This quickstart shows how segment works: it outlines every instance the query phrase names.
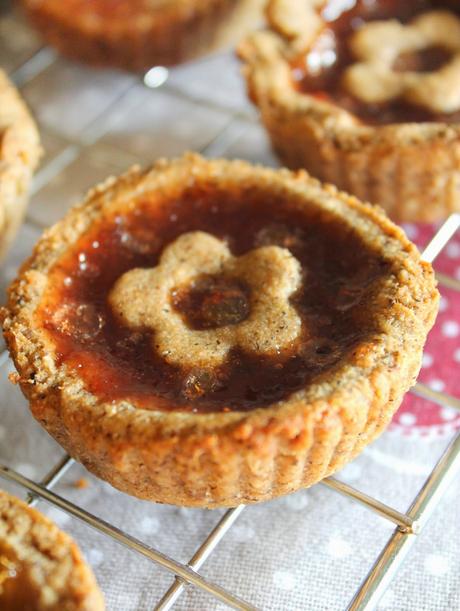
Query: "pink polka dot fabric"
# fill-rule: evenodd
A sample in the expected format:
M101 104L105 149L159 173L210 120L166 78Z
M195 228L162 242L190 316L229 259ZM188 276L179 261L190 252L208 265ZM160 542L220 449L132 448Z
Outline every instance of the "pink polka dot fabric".
M441 297L440 310L434 327L430 333L426 344L419 381L436 391L441 391L460 398L460 292L439 286ZM460 411L452 407L441 407L410 392L405 398L401 407L394 417L390 431L426 438L448 435L460 428ZM460 234L456 234L436 260L434 266L437 271L460 280ZM432 225L411 224L403 226L409 238L422 250L430 240L438 227Z

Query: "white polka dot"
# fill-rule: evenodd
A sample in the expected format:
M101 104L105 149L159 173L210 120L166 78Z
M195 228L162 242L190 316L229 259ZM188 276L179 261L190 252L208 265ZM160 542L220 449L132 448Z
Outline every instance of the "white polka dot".
M309 502L308 497L304 491L291 495L285 498L285 503L288 508L295 511L300 511L306 508Z
M349 543L343 539L339 537L331 537L327 544L327 550L328 554L334 558L340 559L344 558L348 556L352 553L352 549Z
M432 355L428 353L424 353L422 359L422 367L424 368L428 368L432 366L434 360Z
M153 534L157 532L160 528L160 522L159 518L146 516L139 521L138 528L139 531L145 534Z
M4 426L0 425L0 441L4 439L6 436L6 428Z
M424 567L427 573L433 576L441 576L445 574L449 571L449 564L448 559L444 557L439 554L428 554L424 560Z
M273 575L273 582L275 586L280 589L288 591L292 591L295 587L296 583L295 584L295 579L293 574L287 571L283 570L276 570Z
M345 468L340 471L340 479L341 479L347 482L352 482L357 480L361 477L362 473L362 467L355 462L351 462L353 463L348 464Z
M460 256L460 243L456 242L451 242L446 246L445 251L446 255L450 258L459 258Z
M416 416L414 414L406 412L407 413L402 413L399 417L399 422L404 426L411 426L415 424L417 420Z
M456 419L456 417L460 415L459 411L453 408L449 407L445 407L440 410L440 415L442 419L446 421L450 421Z
M101 565L104 560L104 556L103 552L99 549L95 548L92 548L86 553L86 557L89 563L90 564L94 567Z
M446 311L449 306L449 302L447 298L443 296L441 296L439 306L439 311L442 312Z
M249 541L255 537L255 533L253 528L249 526L241 524L236 524L232 529L233 537L237 542L242 543Z
M64 512L54 507L52 507L47 510L47 514L50 519L59 526L63 527L71 521L71 517Z
M37 472L36 468L33 464L27 463L20 463L16 465L16 469L20 474L29 479L34 479L36 476Z
M419 233L418 228L414 225L410 223L404 223L403 222L402 227L406 234L408 238L412 240L416 238L417 237Z
M446 337L451 338L456 337L459 335L460 331L460 324L453 320L449 320L449 321L444 322L441 328L442 334Z
M453 357L455 361L460 363L460 348L459 348L454 351Z
M439 379L433 379L428 382L428 386L433 390L439 392L443 392L445 388L445 384L443 380Z

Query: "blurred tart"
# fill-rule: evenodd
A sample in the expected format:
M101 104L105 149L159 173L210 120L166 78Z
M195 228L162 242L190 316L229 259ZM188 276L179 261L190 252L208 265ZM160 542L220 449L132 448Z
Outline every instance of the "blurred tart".
M4 72L0 70L0 260L4 257L9 246L14 238L23 218L28 200L30 183L41 153L37 129L24 103Z
M27 15L49 43L68 57L101 66L112 66L132 70L144 70L156 65L171 65L191 59L233 42L255 25L261 17L261 0L68 0L21 0Z
M342 2L338 0L270 0L267 11L271 30L254 34L241 44L239 52L244 61L249 94L258 107L275 149L284 163L293 168L303 167L322 180L331 182L363 199L381 204L394 219L405 221L436 221L460 209L460 9L457 2L446 0L386 0Z
M0 608L6 611L101 611L105 608L102 595L91 570L85 562L77 546L69 536L61 531L47 518L18 499L0 490Z
M181 505L213 507L260 501L310 485L343 466L382 431L418 374L424 341L436 315L438 296L431 266L421 261L417 250L380 210L321 184L304 173L264 169L239 161L207 161L194 154L175 161L161 161L147 171L134 170L95 189L59 223L46 232L10 289L8 306L3 312L5 337L18 371L18 379L36 418L65 449L93 472L123 491L142 498Z

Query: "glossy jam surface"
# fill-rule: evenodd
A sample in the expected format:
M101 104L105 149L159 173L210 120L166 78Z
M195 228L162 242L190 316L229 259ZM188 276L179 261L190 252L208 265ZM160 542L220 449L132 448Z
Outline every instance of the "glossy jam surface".
M5 546L0 544L0 609L11 611L35 611L39 609L39 603L36 588L33 587L28 576L27 572L13 551Z
M438 121L450 123L460 122L460 111L449 114L437 114L399 99L384 104L367 104L350 95L341 84L341 77L345 69L356 61L349 48L348 43L349 37L365 23L371 21L397 19L403 23L426 11L441 8L450 10L460 14L459 2L428 0L355 0L354 5L346 11L339 11L340 0L329 0L322 9L322 16L326 24L325 28L321 31L310 49L295 59L291 64L294 83L299 90L327 101L330 100L370 124L386 124L406 122L425 122ZM450 60L450 53L443 48L433 47L422 52L405 54L398 57L394 66L396 71L435 71Z
M375 323L366 304L375 290L375 283L390 267L377 254L365 247L357 236L337 221L312 208L302 211L266 193L245 192L236 196L192 186L176 199L163 203L139 202L131 212L107 218L91 228L51 270L49 287L38 313L40 324L46 328L55 344L59 361L78 372L89 390L105 400L128 399L142 408L202 412L245 411L284 399L339 362L364 338L374 330ZM224 364L212 370L186 369L168 364L152 348L152 332L131 331L113 317L107 297L116 280L125 272L136 267L150 268L155 266L164 247L184 233L198 230L205 231L226 241L232 253L237 256L264 245L277 245L289 249L303 267L303 286L291 299L302 319L303 336L292 353L268 357L247 354L233 348ZM246 286L224 278L200 276L189 286L172 291L171 302L191 327L198 330L239 323L248 315L249 301Z
M172 293L171 298L173 306L182 316L189 327L196 330L213 329L229 325L237 324L247 318L250 310L249 297L250 289L242 283L230 278L219 276L200 276L188 286L179 288Z

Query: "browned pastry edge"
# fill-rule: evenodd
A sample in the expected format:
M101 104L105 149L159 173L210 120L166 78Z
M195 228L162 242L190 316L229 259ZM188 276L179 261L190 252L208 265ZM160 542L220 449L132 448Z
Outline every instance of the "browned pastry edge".
M268 5L267 16L272 30L251 34L239 47L250 97L260 110L262 120L270 136L274 149L289 168L303 167L321 180L330 182L364 200L380 204L394 220L430 222L437 221L460 209L460 124L420 123L374 126L365 125L347 111L334 104L295 90L288 61L307 48L321 26L321 21L314 7L323 4L325 0L271 0Z
M105 607L102 595L91 570L84 560L77 546L69 536L60 530L47 518L18 499L0 490L0 544L13 552L22 566L26 568L32 589L37 592L36 609L40 611L102 611Z
M111 179L95 189L59 223L46 232L10 289L8 306L3 311L5 337L19 374L19 380L35 417L62 446L91 471L118 488L137 497L181 505L215 507L262 501L311 485L343 466L384 429L418 374L424 342L437 312L438 295L431 266L421 261L417 249L381 210L318 182L303 171L270 170L240 161L208 160L191 154L174 161L161 160L145 172L135 168L118 179ZM393 272L384 278L372 306L381 331L363 341L349 357L305 388L278 404L248 412L202 414L150 411L136 408L127 401L104 403L86 390L76 373L56 364L52 344L33 317L47 286L47 272L72 243L102 214L124 210L150 191L161 190L172 198L193 183L240 193L247 189L268 190L280 199L295 201L298 206L313 204L334 215L359 234L363 241L391 262Z
M174 65L197 57L234 42L256 25L261 18L263 0L190 0L186 2L171 2L171 7L160 8L152 14L148 24L141 27L133 23L121 24L108 22L102 27L90 27L75 16L69 15L64 6L61 13L48 9L46 0L21 0L24 9L33 24L42 34L48 43L55 47L65 56L97 66L109 66L138 71L157 65Z
M37 129L24 103L17 92L4 73L0 69L0 260L4 257L22 221L28 200L29 188L33 172L37 166L41 151Z

